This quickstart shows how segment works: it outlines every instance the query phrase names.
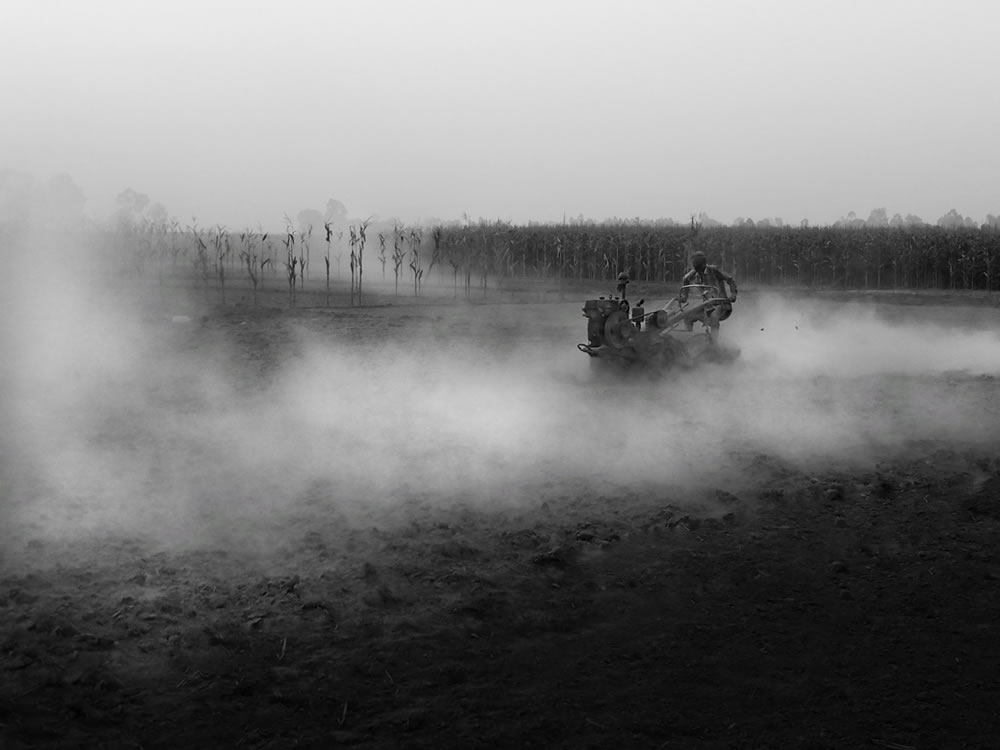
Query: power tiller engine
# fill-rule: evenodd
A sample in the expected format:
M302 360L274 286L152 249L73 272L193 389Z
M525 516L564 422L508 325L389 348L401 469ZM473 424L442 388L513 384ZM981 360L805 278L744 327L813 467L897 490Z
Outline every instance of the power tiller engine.
M594 349L607 345L619 349L626 345L641 328L644 316L643 299L632 309L625 295L630 280L628 274L621 272L618 277L617 291L620 296L609 298L602 297L585 301L583 311L588 320L588 345Z
M628 301L624 299L602 297L585 301L583 311L588 320L588 344L595 348L608 345L618 348L630 340L641 327L644 314L643 308L639 306L631 309Z

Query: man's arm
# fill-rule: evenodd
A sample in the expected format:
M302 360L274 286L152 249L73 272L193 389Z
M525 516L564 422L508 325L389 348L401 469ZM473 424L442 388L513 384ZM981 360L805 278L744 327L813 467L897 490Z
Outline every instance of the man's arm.
M696 273L693 269L684 275L682 279L680 293L679 291L678 299L680 303L686 302L688 297L688 290L683 287L688 285L694 277Z
M725 283L729 285L730 291L729 297L730 301L735 301L738 293L737 283L733 276L716 267L715 269L716 275L720 282L720 292L724 292L725 289L723 285Z

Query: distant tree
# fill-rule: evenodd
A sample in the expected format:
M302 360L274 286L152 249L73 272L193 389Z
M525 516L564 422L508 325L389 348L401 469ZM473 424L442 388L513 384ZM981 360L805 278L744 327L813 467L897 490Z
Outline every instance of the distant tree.
M138 192L130 187L122 191L116 198L116 208L114 216L119 223L133 225L139 223L150 200L148 195Z
M697 215L697 222L706 228L717 227L722 226L723 223L710 217L706 212L702 211Z
M882 207L883 208L877 208L872 210L865 224L869 227L889 227L889 220L886 208Z
M331 226L343 228L347 223L348 213L344 204L336 199L330 198L327 202L323 218L325 222L329 222Z
M661 227L676 227L680 226L678 221L670 217L660 217L653 221L654 226Z
M158 227L165 227L169 221L169 216L167 210L163 204L159 202L153 202L148 208L145 213L149 221L154 225Z
M77 224L83 219L83 210L86 200L84 193L68 173L56 174L43 184L38 184L31 175L11 169L1 169L0 174L0 224L31 219L45 225L70 226Z
M865 221L856 216L856 212L850 211L847 216L840 219L833 225L836 227L857 229L865 226Z
M86 200L84 193L69 174L61 173L51 177L44 186L31 188L32 209L35 219L50 225L66 227L78 224L83 218L83 210Z
M937 225L945 228L976 227L975 221L968 217L964 217L953 208L946 214L938 219Z

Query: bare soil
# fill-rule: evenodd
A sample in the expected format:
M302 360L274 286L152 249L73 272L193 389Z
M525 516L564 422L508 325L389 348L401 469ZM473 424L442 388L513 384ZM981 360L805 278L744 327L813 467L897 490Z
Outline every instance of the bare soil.
M0 568L0 746L62 748L304 747L787 748L991 748L1000 743L1000 449L992 423L983 423L965 440L921 436L871 453L868 461L799 462L727 442L728 467L696 489L670 481L593 483L554 468L528 482L491 485L489 493L518 495L518 502L482 502L474 479L451 490L447 503L419 483L392 487L388 495L340 509L327 471L310 480L309 465L289 468L299 477L293 505L254 517L243 532L176 545L153 528L50 534L43 516L29 512L48 485L27 486L10 458L0 465L11 511ZM242 306L183 308L190 322L169 319L170 305L149 303L162 361L220 361L230 386L252 398L306 351L291 329L326 337L348 356L419 338L444 350L457 341L497 358L517 343L575 350L577 305L403 305L386 296L361 309L302 300L296 309ZM954 373L933 377L989 414L999 395L994 377ZM595 425L595 460L615 461L615 446L598 439L606 425ZM141 440L123 427L104 438L115 451ZM983 312L949 303L954 324ZM206 406L178 399L177 418Z

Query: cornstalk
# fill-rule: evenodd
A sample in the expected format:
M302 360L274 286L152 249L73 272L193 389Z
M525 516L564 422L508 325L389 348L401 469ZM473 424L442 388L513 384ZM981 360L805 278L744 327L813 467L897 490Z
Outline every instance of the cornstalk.
M394 249L392 258L394 263L395 287L395 293L398 297L398 286L401 269L405 254L403 247L404 238L403 227L398 225L394 225L393 234Z
M424 273L423 269L420 267L419 248L421 237L420 232L416 229L411 229L408 239L410 245L411 255L411 261L409 266L413 273L415 296L419 296L419 290L420 282Z
M195 256L193 260L194 269L196 273L200 272L201 281L204 292L207 296L207 281L209 277L207 245L202 238L199 230L196 224L190 226L190 230L195 241Z
M350 270L351 276L350 303L353 307L354 302L355 282L355 273L357 262L357 258L356 247L359 240L353 224L349 229L350 238L349 242L351 250L350 255Z
M324 225L326 235L325 239L327 250L325 258L326 284L326 306L329 307L330 303L330 249L332 233L332 228L330 222L326 222Z
M299 260L299 274L300 288L304 290L304 284L309 262L310 249L309 242L312 232L312 225L310 225L306 232L299 231L299 236L300 248L298 260Z
M240 253L241 262L245 264L252 287L254 306L257 306L258 263L258 256L253 251L254 245L253 236L248 228L246 231L240 234L240 238L243 249Z
M449 258L449 262L453 269L454 298L457 300L457 285L458 271L461 264L453 257Z
M294 307L295 301L295 284L297 276L297 269L298 259L294 256L295 239L294 235L291 231L287 231L284 242L286 249L286 259L285 264L287 275L289 291L289 305Z
M255 307L257 304L258 272L258 258L257 254L243 251L240 255L242 261L245 263L252 286L253 294L253 301Z
M363 303L362 298L363 260L363 253L366 242L366 233L369 220L360 224L358 234L358 303L360 307Z
M225 305L225 258L229 251L228 243L224 227L220 225L216 227L216 233L212 240L215 252L217 277L219 281L221 300Z

